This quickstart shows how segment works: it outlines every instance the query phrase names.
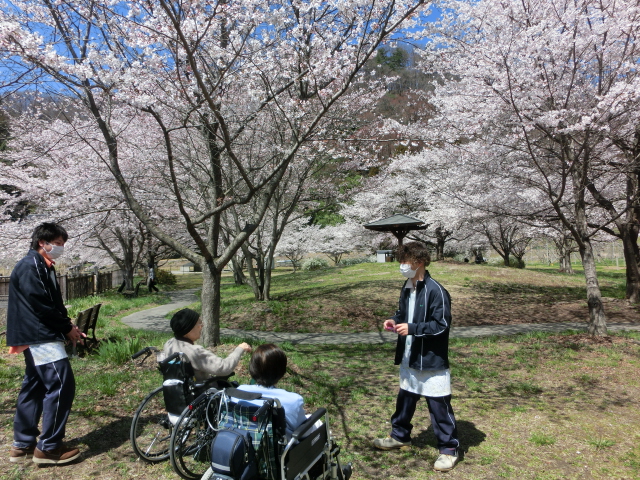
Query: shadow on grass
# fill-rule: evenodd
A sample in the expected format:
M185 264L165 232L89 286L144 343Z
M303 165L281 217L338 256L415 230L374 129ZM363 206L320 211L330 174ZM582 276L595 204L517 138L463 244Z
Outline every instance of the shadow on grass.
M71 446L80 445L87 445L88 449L82 452L82 459L88 459L100 455L109 451L114 451L124 444L129 442L129 431L132 419L130 416L115 416L112 421L84 435L71 440L67 443Z
M458 419L457 424L458 436L460 443L461 452L465 452L469 450L469 448L476 447L483 443L486 439L486 434L477 428L473 422ZM412 442L415 447L422 448L429 447L438 448L432 424L427 429L421 432L417 435L413 437Z

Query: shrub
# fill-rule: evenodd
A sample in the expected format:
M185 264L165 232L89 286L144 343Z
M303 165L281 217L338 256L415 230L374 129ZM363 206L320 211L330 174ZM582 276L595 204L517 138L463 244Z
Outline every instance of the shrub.
M307 259L302 262L302 270L307 271L319 270L320 269L326 268L330 265L326 259L318 257L314 257L316 258L311 258Z
M177 282L176 276L169 271L165 270L158 269L155 273L157 283L165 285L175 285Z
M355 265L363 263L374 263L376 260L375 256L373 257L373 261L371 256L367 256L363 257L359 257L345 258L340 261L340 265L346 266Z
M524 260L521 261L513 256L509 256L509 268L517 268L522 269L526 267ZM489 262L490 265L495 266L504 266L504 261L502 257L493 257Z
M98 350L98 358L101 362L109 364L120 365L124 364L130 359L131 355L142 349L142 345L140 339L136 338L129 338L121 341L108 341L101 344Z
M520 260L514 257L510 257L510 264L509 266L513 268L524 269L526 265L525 264L524 260Z

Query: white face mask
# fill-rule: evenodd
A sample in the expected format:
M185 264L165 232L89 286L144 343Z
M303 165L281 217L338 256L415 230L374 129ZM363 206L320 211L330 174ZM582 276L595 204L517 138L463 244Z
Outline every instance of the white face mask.
M411 267L411 264L407 264L404 263L400 264L400 271L403 276L407 278L412 279L416 276L417 270L413 270Z
M47 251L47 250L43 248L47 255L50 259L54 260L58 258L63 255L64 251L64 246L61 246L53 245L45 241L46 245L51 246L51 250Z

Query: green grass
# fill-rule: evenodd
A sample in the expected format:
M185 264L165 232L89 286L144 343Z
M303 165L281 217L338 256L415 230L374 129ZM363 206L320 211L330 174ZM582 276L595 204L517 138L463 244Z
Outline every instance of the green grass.
M544 446L553 445L556 443L556 439L552 436L547 434L538 432L533 432L529 438L529 441L535 445L540 446Z
M588 443L593 446L596 450L601 450L609 448L614 446L615 444L616 443L612 440L603 438L596 438L598 439L591 440L590 439Z
M251 288L247 285L235 285L232 275L223 275L221 291L221 327L280 332L370 332L379 331L384 320L394 313L397 308L398 292L403 282L395 263L366 263L349 266L334 267L311 272L297 271L281 267L274 270L269 302L256 304ZM428 267L431 274L451 292L454 321L458 325L473 325L487 321L504 323L516 316L522 316L521 322L542 321L553 321L567 310L581 311L577 318L570 314L566 321L576 321L587 316L585 280L579 272L573 275L560 274L547 267L535 266L524 270L495 266L435 262ZM600 285L604 296L620 301L625 296L625 281L624 270L613 267L600 267ZM606 303L605 308L618 311L628 308L620 304ZM490 310L490 315L481 314Z
M464 457L455 470L441 476L429 468L438 454L426 404L421 401L414 418L413 446L405 452L379 452L370 447L373 438L388 435L398 386L398 369L393 364L395 344L363 345L302 345L285 342L281 345L288 355L288 369L279 386L302 394L309 412L323 406L329 410L332 431L341 447L340 460L354 462L354 479L532 479L640 479L639 397L640 333L621 333L594 342L581 331L560 334L536 333L508 337L454 338L450 343L453 400ZM144 396L162 382L152 357L143 364L126 360L131 351L147 345L162 346L169 335L131 329L122 325L120 319L136 310L161 304L163 296L143 296L134 300L110 295L73 302L74 313L102 301L99 334L104 346L83 358L71 359L78 386L66 439L87 452L82 463L52 472L62 480L93 479L108 471L108 478L176 479L168 463L148 465L135 460L127 440L131 417ZM299 317L307 320L298 327L312 328L316 321L336 319L331 328L352 328L341 323L353 322L352 311L341 308L366 291L375 299L364 306L375 317L383 317L395 308L400 281L396 272L397 266L362 264L341 268L341 275L330 269L313 272L279 273L274 277L273 298L269 304L255 304L249 287L232 285L232 278L224 277L223 302L230 316L243 309L254 313L270 307L272 316L282 323ZM430 270L455 292L490 292L498 298L523 295L526 301L528 289L517 287L517 279L508 279L506 288L486 285L506 283L504 276L514 273L506 268L478 266L477 270L459 269L456 265L436 264ZM21 358L0 354L0 435L10 440L13 421L11 414L24 372ZM524 286L531 281L554 283L560 278L558 298L570 298L581 278L534 271L534 278L521 277ZM48 479L53 470L39 470L30 464L21 468L6 467L0 478ZM215 350L223 357L244 338L230 336ZM247 355L236 370L236 381L249 382ZM193 288L199 275L178 275L178 281ZM551 293L533 288L531 298Z

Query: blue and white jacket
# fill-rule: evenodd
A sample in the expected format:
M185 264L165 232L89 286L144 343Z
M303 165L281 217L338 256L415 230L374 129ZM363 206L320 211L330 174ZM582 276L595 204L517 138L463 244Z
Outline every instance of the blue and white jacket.
M427 270L424 280L416 282L416 303L414 309L413 323L409 323L408 334L413 336L409 360L409 367L418 370L441 370L449 368L448 355L448 344L451 321L451 300L448 291L436 281L432 279ZM403 288L400 295L399 308L392 318L397 324L407 323L407 314L411 288ZM399 365L402 361L407 337L399 335L398 338L395 359L395 364Z
M65 335L72 329L71 320L68 316L55 276L54 267L48 268L44 259L37 251L32 249L25 257L18 262L11 273L7 313L7 346L35 345L57 341L66 341Z

